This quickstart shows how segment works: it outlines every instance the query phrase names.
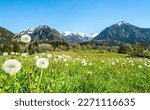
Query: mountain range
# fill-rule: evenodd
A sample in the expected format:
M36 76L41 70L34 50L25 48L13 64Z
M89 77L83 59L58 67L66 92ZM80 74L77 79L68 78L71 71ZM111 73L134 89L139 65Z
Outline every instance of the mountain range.
M49 27L45 25L41 25L37 27L31 28L29 28L23 31L18 34L14 34L14 33L4 28L0 27L0 43L3 44L10 44L14 42L15 42L15 40L20 38L21 36L25 34L29 34L31 36L32 42L37 41L56 41L72 43L73 43L92 42L109 44L112 45L117 45L121 43L125 43L136 44L137 42L142 43L150 43L150 28L141 28L133 25L125 21L121 21L117 23L110 26L106 28L102 31L100 33L96 33L88 34L80 32L78 33L74 32L66 31L62 33L59 32L55 29Z
M66 31L62 33L63 38L67 41L71 43L76 43L89 42L90 41L100 33L85 34L87 33L85 33L79 32L79 33L67 31Z

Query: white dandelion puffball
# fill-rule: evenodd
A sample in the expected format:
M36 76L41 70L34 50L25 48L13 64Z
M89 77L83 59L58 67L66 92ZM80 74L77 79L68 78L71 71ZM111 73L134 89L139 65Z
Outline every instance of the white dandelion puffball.
M67 62L65 65L66 66L68 66Z
M52 54L47 54L47 57L50 58L52 57Z
M5 52L4 51L3 56L8 56L8 54L9 53Z
M21 68L21 64L18 60L14 59L9 59L5 61L2 66L5 72L10 74L11 75L12 75L20 71Z
M11 52L11 55L15 55L15 52Z
M65 62L67 62L67 59L65 58L62 60Z
M21 56L23 57L27 57L28 53L22 53Z
M94 74L90 71L86 72L91 75Z
M49 66L49 62L48 59L44 58L40 58L36 60L36 66L39 68L47 68Z
M86 66L87 64L87 63L84 59L82 62L83 66Z
M25 43L29 43L31 41L31 37L27 34L21 36L21 41Z
M44 54L46 53L42 53L42 56L46 55Z
M115 65L115 62L111 62L112 65Z
M39 56L36 56L32 59L37 60L39 59Z
M20 55L20 53L16 52L15 55Z
M102 59L102 63L105 63L104 59L103 61Z
M140 66L139 64L138 68L142 68L141 64Z

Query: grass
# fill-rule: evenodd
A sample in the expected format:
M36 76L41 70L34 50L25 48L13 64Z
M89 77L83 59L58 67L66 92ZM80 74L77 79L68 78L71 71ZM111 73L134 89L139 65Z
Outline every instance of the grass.
M27 58L19 56L12 56L10 55L5 57L0 55L0 93L25 93L29 92L29 84L28 73L30 72L31 77L32 91L33 93L38 92L43 93L132 93L150 93L150 59L132 58L128 57L130 56L120 54L112 53L106 53L102 54L97 51L92 51L74 52L70 51L66 52L62 51L63 52L51 52L52 56L49 60L49 67L43 70L43 75L40 87L38 90L37 87L40 77L40 69L37 68L35 64L36 61L32 58L36 55L28 56ZM5 60L10 58L14 58L19 60L22 64L22 69L17 73L11 76L3 71L2 65ZM83 59L87 63L86 65L82 64ZM41 57L46 57L47 53ZM60 55L63 58L59 58ZM37 54L40 56L42 54ZM28 67L30 63L30 68ZM66 60L63 59L68 59Z

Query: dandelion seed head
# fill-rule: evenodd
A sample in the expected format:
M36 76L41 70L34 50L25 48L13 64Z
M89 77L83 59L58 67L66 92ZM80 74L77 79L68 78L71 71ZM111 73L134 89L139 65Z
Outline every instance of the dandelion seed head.
M3 56L8 56L8 54L9 53L5 52L4 51Z
M39 68L47 68L49 66L49 62L48 59L44 58L40 58L36 60L36 66Z
M7 60L4 62L2 66L5 72L10 74L11 75L12 75L20 71L21 67L21 64L18 60L14 59L10 59L8 60Z
M31 37L27 34L25 34L21 36L21 41L25 43L29 43L31 41Z
M131 63L132 66L134 66L134 63Z
M137 65L139 66L137 67L141 69L143 67L141 65Z
M103 61L102 59L102 63L105 63L104 59Z
M50 58L52 57L52 54L47 54L47 57Z
M22 53L21 56L23 57L27 57L28 53Z
M42 56L46 55L44 54L46 53L42 53Z
M11 52L11 55L15 55L15 52Z
M20 55L20 53L16 52L15 55Z
M62 60L65 62L67 62L67 59L65 58Z
M65 65L66 66L68 66L67 62Z
M111 62L112 65L115 65L115 62Z
M84 66L88 65L86 64L88 63L84 60L82 60L83 67Z
M86 72L91 75L94 74L90 71Z

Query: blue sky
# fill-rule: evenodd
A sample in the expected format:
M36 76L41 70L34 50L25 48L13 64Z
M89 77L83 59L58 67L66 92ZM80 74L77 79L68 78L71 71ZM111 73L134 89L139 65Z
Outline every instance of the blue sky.
M56 29L61 32L66 31L83 32L87 33L98 32L102 31L105 28L115 23L120 21L125 20L130 23L136 25L140 27L150 28L150 0L0 0L0 26L6 28L15 33L17 33L30 27L34 27L40 25L48 25L48 26Z

